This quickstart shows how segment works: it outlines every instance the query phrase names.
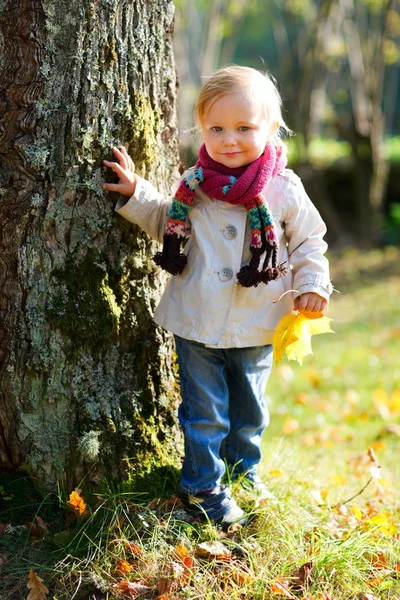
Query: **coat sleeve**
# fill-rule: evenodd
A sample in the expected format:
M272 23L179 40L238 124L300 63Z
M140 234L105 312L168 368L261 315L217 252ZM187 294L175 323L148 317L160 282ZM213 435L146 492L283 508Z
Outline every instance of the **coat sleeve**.
M151 237L158 242L162 242L167 211L171 203L171 199L166 199L146 180L138 176L135 192L133 196L127 200L121 196L114 210L120 215L129 221L138 225Z
M288 182L286 214L284 218L285 233L287 241L289 258L292 271L294 289L298 292L295 296L308 292L314 292L328 300L333 289L330 280L328 259L324 255L328 247L323 238L326 232L326 226L318 211L309 198L305 191L301 181L296 175Z

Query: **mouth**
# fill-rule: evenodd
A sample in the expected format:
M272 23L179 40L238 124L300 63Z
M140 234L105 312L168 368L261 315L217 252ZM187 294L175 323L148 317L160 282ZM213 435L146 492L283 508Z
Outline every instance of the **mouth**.
M233 157L238 155L242 152L238 151L236 152L232 152L224 153L224 156L229 157Z

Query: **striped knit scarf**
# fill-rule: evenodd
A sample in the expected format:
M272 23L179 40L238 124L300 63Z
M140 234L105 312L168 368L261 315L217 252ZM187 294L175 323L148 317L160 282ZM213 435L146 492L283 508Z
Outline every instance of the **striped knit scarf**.
M286 166L286 158L284 148L267 143L264 153L256 160L247 166L231 169L211 159L203 143L199 153L199 157L195 167L189 169L183 178L168 211L164 235L163 251L156 254L155 260L158 265L173 275L182 274L188 258L180 252L180 245L186 235L186 220L193 204L195 190L199 186L209 197L236 205L243 205L248 212L251 231L251 242L250 249L252 256L249 265L243 266L237 275L238 283L245 287L257 286L261 282L266 283L288 273L286 267L278 264L278 241L271 213L261 193L269 180ZM261 257L265 252L265 257L260 268Z

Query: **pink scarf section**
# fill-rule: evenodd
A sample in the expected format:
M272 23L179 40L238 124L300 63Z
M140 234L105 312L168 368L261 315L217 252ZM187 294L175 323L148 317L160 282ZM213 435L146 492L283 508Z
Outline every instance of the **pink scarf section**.
M287 163L285 147L268 143L263 154L249 165L233 169L225 166L213 160L209 155L204 144L200 148L196 167L201 167L203 171L203 180L199 187L209 196L218 200L222 200L235 205L251 203L261 192L270 179L284 169ZM224 186L229 185L231 175L236 179L228 191L224 193Z

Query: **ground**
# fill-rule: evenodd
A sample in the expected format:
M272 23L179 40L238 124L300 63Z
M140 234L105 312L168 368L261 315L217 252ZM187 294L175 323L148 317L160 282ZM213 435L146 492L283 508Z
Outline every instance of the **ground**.
M71 498L71 490L61 490L57 496L39 497L22 474L12 477L2 474L0 489L0 600L26 599L29 572L36 599L81 600L114 598L181 599L249 598L255 600L284 597L313 600L400 599L400 461L400 369L398 361L400 350L400 250L392 247L363 253L351 249L331 257L333 283L338 292L332 297L330 313L334 334L324 334L313 338L313 355L305 358L302 366L284 359L274 370L267 390L272 422L264 437L264 458L260 472L276 499L259 503L237 486L235 491L242 505L253 515L249 528L224 534L213 525L188 523L188 515L174 496L176 473L166 471L161 490L138 494L126 487L111 490L106 481L96 495L84 488ZM152 495L168 497L154 502Z

